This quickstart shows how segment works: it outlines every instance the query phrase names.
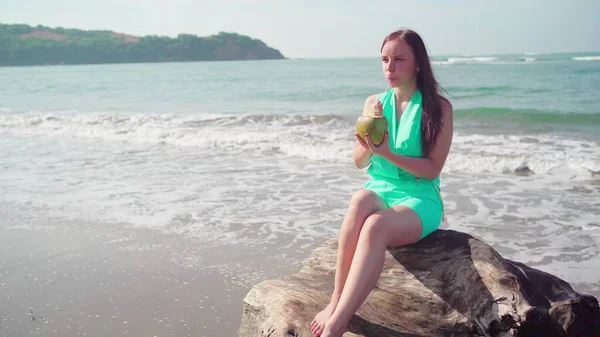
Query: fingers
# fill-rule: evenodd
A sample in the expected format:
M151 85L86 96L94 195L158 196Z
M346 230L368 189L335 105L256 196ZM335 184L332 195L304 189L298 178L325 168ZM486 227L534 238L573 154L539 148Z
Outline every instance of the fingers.
M381 153L381 152L386 150L387 146L388 136L388 132L386 131L383 138L382 142L378 145L375 145L371 140L369 134L365 134L365 140L361 139L357 132L356 134L355 132L355 136L360 143L365 149L369 150L373 153Z
M355 136L358 141L358 142L364 147L362 148L369 149L369 147L365 141L357 134L359 133L355 133Z
M379 145L375 145L371 140L369 135L367 133L365 136L367 142L366 142L369 149L374 153L378 153L384 150L387 145L388 133L387 131L386 131L383 138L381 143Z
M369 134L365 134L366 142L369 149L374 153L376 152L376 147L372 142L370 138Z

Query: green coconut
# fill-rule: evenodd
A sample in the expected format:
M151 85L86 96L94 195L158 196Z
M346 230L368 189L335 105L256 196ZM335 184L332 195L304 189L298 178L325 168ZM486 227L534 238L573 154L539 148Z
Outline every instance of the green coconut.
M388 125L387 119L382 114L382 107L380 102L377 103L367 108L363 115L359 116L356 122L356 131L361 139L366 142L365 134L369 134L371 141L375 146L379 146L383 141Z

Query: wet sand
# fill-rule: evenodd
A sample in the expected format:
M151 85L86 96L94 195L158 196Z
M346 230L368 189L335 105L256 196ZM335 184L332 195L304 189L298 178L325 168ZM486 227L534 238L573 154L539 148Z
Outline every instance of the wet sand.
M28 335L45 336L235 336L241 320L242 301L249 288L231 282L231 277L223 275L214 268L198 268L192 260L187 266L173 259L185 248L194 249L191 241L184 242L177 237L136 230L136 237L125 242L118 239L108 240L85 230L74 232L0 228L0 337L14 337Z

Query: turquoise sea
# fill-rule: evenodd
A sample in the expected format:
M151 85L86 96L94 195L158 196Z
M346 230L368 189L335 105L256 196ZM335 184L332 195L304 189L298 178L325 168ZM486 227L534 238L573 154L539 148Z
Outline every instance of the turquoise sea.
M228 310L178 301L189 308L192 316L220 322L223 335L233 335L239 324L243 294L258 281L298 270L304 260L319 243L336 235L352 193L362 187L367 175L352 165L354 122L368 96L386 89L378 58L366 59L339 59L21 67L0 68L0 234L6 237L14 230L35 233L82 233L102 240L108 248L135 255L158 252L175 268L191 269L200 274L210 272L213 286L204 297L228 298ZM577 290L600 296L600 52L582 54L462 55L433 57L434 72L455 109L455 132L453 146L441 178L447 220L442 227L468 232L492 245L506 257L554 274L571 283ZM19 268L9 259L0 270L0 307L9 308L3 325L16 335L32 327L15 318L33 297L23 296L18 285L32 273L8 274ZM149 303L149 325L168 334L173 327L184 324L194 336L214 335L206 324L192 325L193 318L171 319L168 328ZM122 332L111 324L126 312L115 306L107 306L109 312L93 313L80 309L84 318ZM68 317L68 305L49 301L48 305ZM525 176L514 170L527 166L533 173ZM93 280L88 277L89 287L104 287ZM53 291L50 284L34 291ZM138 239L151 233L151 242ZM178 243L167 246L162 237ZM204 280L192 286L202 290ZM87 331L81 323L78 332Z

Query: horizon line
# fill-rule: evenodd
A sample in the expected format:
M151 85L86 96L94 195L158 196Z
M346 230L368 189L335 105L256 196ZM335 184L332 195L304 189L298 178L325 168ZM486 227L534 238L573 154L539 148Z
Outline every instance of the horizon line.
M600 57L600 50L595 50L589 51L581 50L579 51L571 51L549 52L511 52L489 53L444 53L428 54L430 58L433 57L444 57L448 56L457 57L475 57L506 56L530 56L532 57L544 55L559 55L582 54L592 54L597 53ZM344 59L364 59L379 58L379 56L333 56L311 57L306 57L301 56L297 57L286 57L287 59L294 60L298 60L302 59L309 60Z

